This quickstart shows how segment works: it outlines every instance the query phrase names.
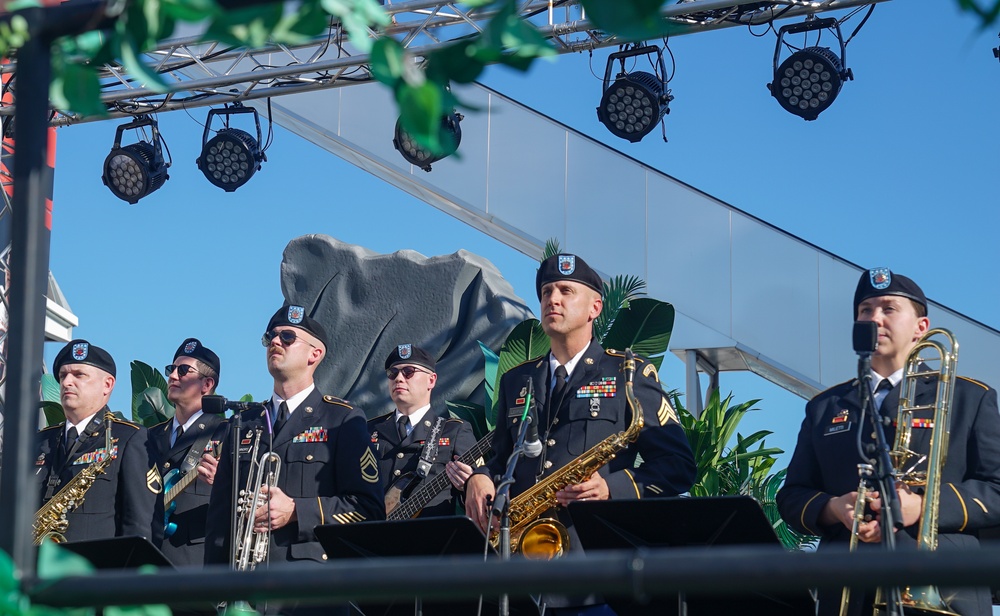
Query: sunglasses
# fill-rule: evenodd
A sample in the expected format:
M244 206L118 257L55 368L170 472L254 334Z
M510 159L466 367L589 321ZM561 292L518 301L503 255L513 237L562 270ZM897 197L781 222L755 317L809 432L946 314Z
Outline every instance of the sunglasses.
M299 338L294 330L286 329L287 330L276 331L272 330L265 333L262 337L262 346L267 347L270 345L274 338L278 338L283 346L291 346ZM301 340L305 343L314 348L317 348L303 338Z
M404 377L407 380L411 379L418 372L429 374L432 373L412 366L405 366L401 368L391 367L386 370L387 378L393 381L401 372Z
M184 364L180 365L171 364L166 366L165 367L165 371L168 376L172 374L176 370L179 378L182 378L192 371L200 376L204 376L193 366Z

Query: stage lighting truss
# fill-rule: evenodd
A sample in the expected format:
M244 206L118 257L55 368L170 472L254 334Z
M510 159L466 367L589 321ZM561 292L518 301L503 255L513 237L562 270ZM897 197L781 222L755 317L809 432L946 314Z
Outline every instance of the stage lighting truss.
M439 143L443 149L439 152L434 152L421 145L402 127L401 119L397 119L394 132L393 144L395 148L407 162L427 172L432 170L431 165L455 153L460 145L462 136L460 123L464 116L454 111L442 116L439 133Z
M833 103L845 82L853 79L853 73L846 65L846 44L841 32L839 20L831 18L810 20L802 23L783 26L779 29L773 63L773 81L766 86L784 109L809 121L814 120ZM839 44L839 56L828 47L812 46L794 52L779 65L779 59L784 42L784 35L810 32L832 28Z
M157 122L149 116L141 115L131 122L117 127L113 148L104 161L102 180L116 197L134 204L144 197L159 189L169 177L167 171L171 164L169 159L165 160L163 154L165 144L159 132ZM149 128L150 141L141 140L123 147L121 143L124 131L142 129Z
M256 109L245 107L239 102L221 109L213 109L209 111L203 135L203 144L201 153L197 160L197 166L211 183L228 192L233 192L249 181L267 159L262 144L262 137L259 116ZM256 131L256 139L249 133L240 129L230 127L230 120L233 115L252 114ZM224 126L211 139L212 124L215 116L221 116Z
M603 94L597 113L599 120L614 135L634 143L639 141L655 128L669 112L669 104L674 98L667 87L668 80L663 59L663 49L656 46L645 46L613 53L608 59L603 84ZM625 72L625 60L631 57L656 55L655 65L659 74L639 71ZM616 60L620 63L621 69L611 84L611 76Z

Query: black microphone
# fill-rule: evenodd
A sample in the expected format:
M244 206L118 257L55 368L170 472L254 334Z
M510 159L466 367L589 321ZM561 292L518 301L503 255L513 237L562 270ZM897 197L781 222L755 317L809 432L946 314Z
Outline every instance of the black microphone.
M227 410L232 410L238 412L253 410L256 411L261 411L266 408L263 403L255 402L231 401L220 395L207 395L202 397L202 412L209 414L222 414Z
M527 458L536 458L541 455L543 447L539 439L538 426L538 419L535 412L536 404L533 385L533 379L529 376L527 388L530 399L530 405L526 421L529 422L524 444L524 453Z
M853 329L853 347L855 352L860 355L869 355L875 352L878 344L877 331L877 324L872 321L855 321Z

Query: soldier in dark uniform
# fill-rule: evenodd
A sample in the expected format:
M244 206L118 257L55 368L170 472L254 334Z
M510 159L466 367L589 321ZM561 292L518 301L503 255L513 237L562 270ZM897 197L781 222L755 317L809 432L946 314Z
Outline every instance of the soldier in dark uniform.
M874 443L870 418L862 424L857 379L834 386L809 401L783 488L777 494L777 503L783 519L798 532L821 536L820 549L846 549L850 539L859 482L857 464L864 462L857 445L860 430L862 447ZM979 382L959 376L955 381L950 423L950 438L940 491L938 549L974 549L978 547L977 530L1000 523L1000 421L995 390ZM871 359L873 400L881 415L895 421L906 359L916 343L929 329L927 302L922 290L910 279L880 267L863 273L854 296L854 316L860 321L874 321L878 327L878 347ZM923 506L923 492L898 484L904 528L895 534L897 549L913 549ZM941 589L941 593L952 609L965 616L991 614L990 599L987 589ZM859 525L859 550L880 548L882 499L877 498L869 505L874 518ZM933 410L914 413L911 448L919 453L928 453L933 426ZM922 377L916 382L915 405L934 405L937 377ZM837 614L840 608L841 591L820 591L819 614ZM851 592L850 614L870 614L874 593ZM894 424L884 428L891 447L895 434Z
M435 360L426 350L411 344L401 344L389 355L385 363L391 396L397 410L368 422L372 443L380 460L380 473L386 484L386 512L392 512L402 502L403 508L390 518L402 518L454 515L466 481L472 472L471 466L453 460L473 448L476 442L470 425L458 419L449 418L447 409L431 410L431 394L437 379ZM449 481L437 495L427 494L428 502L422 504L427 498L417 498L420 502L407 500L419 486L425 486L444 473ZM422 477L417 464L423 458L425 463ZM444 469L450 462L452 467L447 474Z
M203 414L201 396L214 394L219 382L220 364L218 355L195 338L187 338L177 349L172 364L166 366L167 384L167 398L175 407L175 417L150 429L150 437L157 450L157 464L164 481L164 498L167 520L162 550L175 566L203 566L206 518L210 496L218 463L217 457L225 438L227 424L220 415Z
M60 399L66 418L64 423L44 429L38 433L39 454L35 466L43 505L58 495L59 490L90 465L97 463L108 454L106 432L110 425L112 462L93 482L86 494L84 502L67 515L69 525L64 534L68 541L92 540L120 536L141 536L160 546L163 531L162 482L155 464L155 454L149 445L146 428L113 417L107 406L116 378L116 366L109 353L79 338L70 342L57 354L52 369L60 384Z
M499 382L498 415L493 462L476 470L466 487L466 513L485 529L488 517L486 501L496 493L491 477L503 474L520 426L519 422L529 389L533 387L539 418L538 431L544 449L538 458L522 458L517 466L511 494L512 498L577 459L581 454L613 434L627 430L633 419L631 410L625 407L622 352L604 349L592 338L592 324L602 310L602 278L578 256L560 253L542 262L536 277L536 288L541 304L541 326L552 342L548 356L535 358L508 371ZM632 499L683 494L692 486L696 470L689 444L659 382L655 366L637 357L634 390L643 410L645 424L636 441L583 483L565 486L557 494L559 518L569 527L571 549L579 549L579 544L564 508L572 501L594 499ZM545 597L546 614L604 613L595 597ZM635 467L638 454L643 462Z
M303 307L293 305L280 308L270 320L262 340L266 350L267 367L274 380L274 389L265 411L244 412L240 455L239 486L247 485L251 460L250 438L258 428L263 434L254 462L268 449L282 458L275 488L262 487L262 492L269 497L269 506L260 506L255 513L253 528L256 533L270 532L269 562L271 566L284 562L300 561L321 563L328 559L313 530L316 525L385 519L385 509L377 459L372 451L364 412L345 401L322 393L314 386L313 375L327 351L327 336L322 326L306 314ZM233 505L231 501L233 478L232 468L222 456L209 506L206 563L229 563L229 539ZM307 614L307 609L286 604L279 609L283 613ZM329 609L316 609L316 613L330 613Z

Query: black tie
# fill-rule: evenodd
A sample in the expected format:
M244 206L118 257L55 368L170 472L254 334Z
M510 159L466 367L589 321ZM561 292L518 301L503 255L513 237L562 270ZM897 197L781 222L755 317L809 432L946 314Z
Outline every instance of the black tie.
M278 434L283 426L289 418L289 410L286 401L282 401L279 406L277 417L273 425L273 434Z
M401 442L407 438L408 434L407 430L408 422L408 417L402 414L397 421L397 430L400 441Z
M178 425L174 432L174 437L171 446L175 446L182 436L184 432L183 426Z
M878 404L879 410L881 410L882 406L889 394L893 386L892 385L889 379L882 379L877 386L875 391L876 395L882 392L887 392L881 398L881 400Z
M71 426L65 434L65 439L60 444L60 450L58 455L60 466L64 465L68 460L69 452L77 441L79 432L75 426Z
M554 370L555 382L549 407L550 409L550 417L556 413L566 392L567 385L568 373L565 367L561 365Z

